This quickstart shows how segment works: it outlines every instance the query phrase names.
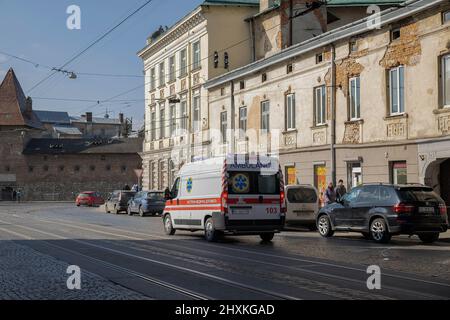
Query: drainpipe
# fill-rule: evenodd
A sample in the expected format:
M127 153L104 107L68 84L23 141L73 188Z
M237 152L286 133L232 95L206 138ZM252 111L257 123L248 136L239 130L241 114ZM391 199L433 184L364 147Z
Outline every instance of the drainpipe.
M331 94L330 98L331 118L331 172L332 183L336 186L336 150L335 146L336 142L336 78L335 55L335 48L334 44L331 44L331 59L330 63L331 79Z
M249 21L250 32L251 40L251 49L252 61L253 63L256 59L256 52L255 37L255 33L254 20L252 17Z
M234 87L234 81L232 80L230 81L231 95L231 120L230 118L231 124L230 126L231 130L231 138L230 136L231 142L231 154L235 154L235 136L236 138L235 131L235 106Z
M187 48L187 53L186 55L188 72L187 73L188 85L187 83L188 88L187 101L187 112L188 116L187 121L187 132L188 130L187 143L188 147L187 148L186 162L189 163L191 162L192 152L192 145L191 147L192 141L192 133L193 135L192 128L193 130L192 123L192 91L191 84L192 86L191 75L191 43L189 40Z
M293 0L290 0L289 3L289 47L293 45L293 9Z

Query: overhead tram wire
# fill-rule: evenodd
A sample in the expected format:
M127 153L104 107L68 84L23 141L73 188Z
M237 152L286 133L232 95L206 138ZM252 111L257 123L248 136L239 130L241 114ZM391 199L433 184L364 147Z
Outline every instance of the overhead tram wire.
M155 0L148 0L128 15L112 28L108 30L108 31L98 38L87 47L77 54L70 59L60 67L57 69L62 69L64 68L82 55L95 45L98 43L110 34L129 19L140 11L149 4ZM29 93L38 87L43 83L55 75L59 71L54 71L41 80L28 90Z

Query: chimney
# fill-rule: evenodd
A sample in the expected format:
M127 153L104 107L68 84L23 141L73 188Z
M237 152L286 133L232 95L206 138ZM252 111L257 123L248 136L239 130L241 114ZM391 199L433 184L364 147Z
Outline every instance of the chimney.
M92 121L92 112L86 112L86 122L91 123Z
M26 108L25 109L27 113L31 113L32 111L32 99L31 97L27 97L25 103Z
M123 113L119 113L119 120L122 125L124 122L124 114Z

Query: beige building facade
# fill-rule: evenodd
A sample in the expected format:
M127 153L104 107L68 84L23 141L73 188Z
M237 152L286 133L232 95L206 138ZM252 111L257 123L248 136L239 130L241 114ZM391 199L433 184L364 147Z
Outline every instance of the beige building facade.
M205 85L209 92L210 127L226 131L224 146L212 149L214 155L226 152L265 152L279 155L287 183L312 184L322 190L329 181L342 179L348 187L371 182L400 183L425 183L433 187L450 204L450 6L447 1L416 0L400 7L383 10L376 21L366 18L327 32L272 54L254 63L210 80ZM237 129L249 130L249 134L229 132L233 121Z
M237 1L233 0L221 1L214 0L204 2L169 29L160 29L148 39L147 46L137 54L143 61L146 78L145 93L146 98L145 113L145 136L143 157L143 188L148 189L163 189L171 184L175 175L180 167L194 158L208 157L208 152L210 119L207 95L203 85L207 80L220 75L251 62L250 31L244 19L258 12L259 4L257 0Z

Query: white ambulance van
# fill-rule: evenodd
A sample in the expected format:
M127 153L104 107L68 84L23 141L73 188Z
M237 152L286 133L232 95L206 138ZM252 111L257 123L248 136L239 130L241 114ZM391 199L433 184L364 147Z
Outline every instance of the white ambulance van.
M275 234L283 229L286 213L283 176L277 158L263 156L231 155L225 157L209 159L186 164L181 168L171 190L167 195L166 206L163 215L164 226L166 234L173 235L176 230L204 231L206 240L215 241L221 236L226 234L245 235L259 235L263 241L271 241Z

